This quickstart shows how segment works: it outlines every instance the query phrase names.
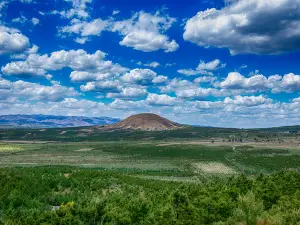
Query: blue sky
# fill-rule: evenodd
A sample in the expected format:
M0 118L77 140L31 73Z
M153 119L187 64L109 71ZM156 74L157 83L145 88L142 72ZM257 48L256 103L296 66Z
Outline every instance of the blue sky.
M193 0L181 1L167 0L163 1L79 0L5 0L0 2L0 104L1 114L41 114L125 117L140 112L153 112L182 123L229 127L264 127L300 124L300 31L300 0L275 0L271 2L258 0Z

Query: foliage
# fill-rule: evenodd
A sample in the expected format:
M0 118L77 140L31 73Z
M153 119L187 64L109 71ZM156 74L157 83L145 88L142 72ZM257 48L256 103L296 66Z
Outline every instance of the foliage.
M257 177L248 177L244 175L234 176L229 178L211 177L198 183L181 183L149 180L138 178L130 174L110 171L101 171L75 168L71 167L38 167L34 168L6 168L0 169L0 223L7 224L96 224L225 224L264 224L295 225L300 223L300 173L293 171L284 171L269 175L261 175Z

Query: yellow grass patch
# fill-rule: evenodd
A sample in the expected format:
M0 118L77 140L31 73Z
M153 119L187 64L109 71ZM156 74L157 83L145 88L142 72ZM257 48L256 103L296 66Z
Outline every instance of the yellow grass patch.
M24 148L18 145L2 144L0 144L0 153L11 152L16 152L23 151L24 149Z
M74 151L81 152L90 151L94 149L92 148L83 148L81 149L76 150Z

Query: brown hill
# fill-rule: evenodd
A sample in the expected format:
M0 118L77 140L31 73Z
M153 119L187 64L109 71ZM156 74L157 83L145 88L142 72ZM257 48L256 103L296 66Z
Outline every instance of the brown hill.
M158 115L150 113L140 113L142 114L133 115L117 123L110 125L106 125L105 128L108 129L123 129L136 130L151 131L170 130L177 129L183 127L183 126L177 123L171 121Z

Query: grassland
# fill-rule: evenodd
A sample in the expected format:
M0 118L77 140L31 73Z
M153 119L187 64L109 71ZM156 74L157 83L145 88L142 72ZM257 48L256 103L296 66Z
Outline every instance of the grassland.
M226 143L180 142L144 141L121 141L117 142L108 141L104 142L86 142L30 143L23 144L7 143L0 144L0 166L5 167L12 166L66 165L102 169L109 169L143 174L157 174L175 176L192 176L190 177L198 176L235 174L240 173L256 175L262 173L270 173L286 169L291 169L298 170L300 165L300 148L296 146L293 148L280 148L276 145L267 147L255 146L236 143L234 146Z

